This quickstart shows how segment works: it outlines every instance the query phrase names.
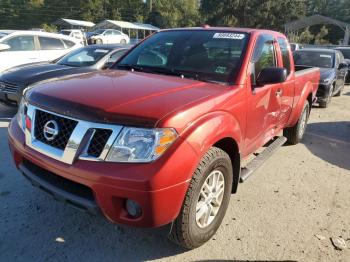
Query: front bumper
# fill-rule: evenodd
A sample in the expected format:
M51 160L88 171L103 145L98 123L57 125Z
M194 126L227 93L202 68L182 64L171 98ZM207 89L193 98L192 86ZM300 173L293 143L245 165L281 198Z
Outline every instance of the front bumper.
M316 94L317 100L318 102L327 101L328 97L329 97L332 85L333 84L319 84L319 86Z
M25 145L25 136L14 117L9 126L9 145L16 165L25 176L31 180L33 184L47 191L57 199L64 201L92 213L102 212L110 221L122 224L141 227L158 227L169 223L176 218L180 210L190 180L199 160L197 155L187 142L180 139L159 159L153 163L143 164L133 164L98 162L79 160L70 165L48 157ZM127 198L136 201L142 208L142 216L134 218L127 213L125 205ZM80 195L74 190L66 190L61 186L66 183L87 189ZM46 179L45 172L53 176L53 180L65 180L66 182L54 182ZM93 197L83 198L87 191L91 191ZM61 179L55 179L56 175ZM68 188L76 188L68 185Z

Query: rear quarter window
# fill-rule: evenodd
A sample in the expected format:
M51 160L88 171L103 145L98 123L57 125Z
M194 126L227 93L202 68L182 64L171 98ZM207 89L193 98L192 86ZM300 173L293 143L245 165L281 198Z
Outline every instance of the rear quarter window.
M62 41L59 39L48 37L40 37L39 35L39 42L42 50L60 50L65 49L65 47Z
M67 40L63 40L64 44L65 44L67 49L68 49L74 46L76 44L74 42Z

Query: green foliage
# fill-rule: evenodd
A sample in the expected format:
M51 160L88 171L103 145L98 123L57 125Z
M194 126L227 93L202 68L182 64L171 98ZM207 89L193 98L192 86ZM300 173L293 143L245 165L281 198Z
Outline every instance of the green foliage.
M40 29L41 28L47 32L56 32L58 31L56 26L55 25L43 23L43 24L40 25Z
M298 42L304 44L310 44L314 39L315 37L310 31L308 26L300 35L298 40L297 38L294 42Z
M320 44L318 45L325 44L329 44L329 43L325 38L328 34L328 30L324 25L319 32L315 37L315 44Z
M46 27L59 18L66 18L86 20L96 22L106 19L151 23L161 28L196 26L207 24L214 26L229 26L261 28L283 31L283 24L305 16L320 14L350 23L350 0L295 0L291 1L281 0L164 0L76 0L72 1L66 0L0 0L0 29L27 29L44 25ZM337 26L328 26L323 29L322 25L310 27L297 35L291 35L291 39L299 40L309 44L315 41L319 43L336 42L343 37L343 33Z

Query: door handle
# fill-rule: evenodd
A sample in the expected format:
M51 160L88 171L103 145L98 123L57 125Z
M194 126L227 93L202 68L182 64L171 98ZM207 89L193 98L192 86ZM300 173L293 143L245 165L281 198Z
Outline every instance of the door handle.
M280 88L276 91L275 95L278 96L282 96L283 92L284 91Z

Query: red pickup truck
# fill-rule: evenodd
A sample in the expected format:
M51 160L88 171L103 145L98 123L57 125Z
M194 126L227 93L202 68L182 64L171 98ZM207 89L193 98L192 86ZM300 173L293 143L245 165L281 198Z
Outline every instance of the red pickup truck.
M15 163L23 175L36 186L51 194L54 198L91 213L101 213L111 221L138 227L155 227L171 224L170 239L186 248L195 248L209 240L219 227L225 214L232 193L237 191L238 184L248 178L274 151L285 143L296 144L302 139L319 81L319 68L313 68L296 71L288 42L283 34L274 31L232 28L206 28L167 29L156 33L136 46L123 56L110 70L59 79L38 85L27 90L21 103L18 113L9 126L9 142ZM259 150L260 154L245 166L241 166L241 160ZM265 145L266 150L260 150Z

